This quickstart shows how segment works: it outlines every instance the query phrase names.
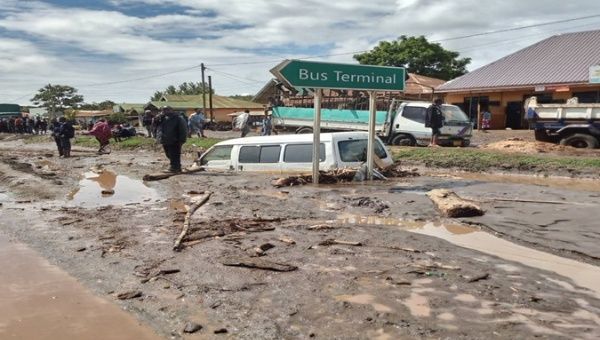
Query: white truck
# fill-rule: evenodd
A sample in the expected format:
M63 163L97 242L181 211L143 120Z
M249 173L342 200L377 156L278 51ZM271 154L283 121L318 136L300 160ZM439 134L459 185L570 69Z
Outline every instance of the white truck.
M577 98L572 98L568 100L566 104L537 104L537 97L531 97L525 103L525 107L530 126L534 129L536 140L547 142L558 143L578 148L598 148L600 145L600 104L596 103L578 103Z
M388 111L376 111L376 130L379 137L388 144L409 146L420 145L428 145L431 138L431 128L425 127L426 110L432 103L418 101L400 102L392 101ZM451 146L469 146L472 133L472 124L462 110L457 106L443 104L442 109L445 119L439 140L439 144ZM322 131L368 131L369 112L365 110L352 110L322 109L321 124ZM312 108L281 107L273 107L273 121L276 126L294 130L298 133L312 133L312 125L314 112Z

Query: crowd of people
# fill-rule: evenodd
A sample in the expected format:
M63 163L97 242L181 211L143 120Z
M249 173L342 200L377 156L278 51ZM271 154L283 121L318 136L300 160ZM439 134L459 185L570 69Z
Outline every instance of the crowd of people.
M0 133L6 133L29 134L46 134L48 130L49 123L45 118L43 119L39 117L34 118L26 117L11 117L9 118L0 118Z

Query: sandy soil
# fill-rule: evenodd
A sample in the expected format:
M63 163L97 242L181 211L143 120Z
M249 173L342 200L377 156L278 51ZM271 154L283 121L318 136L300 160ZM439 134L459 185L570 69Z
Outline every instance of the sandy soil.
M150 151L122 152L99 156L79 147L70 160L52 156L52 144L25 145L20 141L0 141L0 233L25 243L99 295L121 305L165 338L230 338L234 339L328 338L353 339L440 338L464 339L499 338L594 339L600 337L600 277L597 222L593 217L600 203L600 188L592 181L579 180L573 187L551 179L538 183L527 178L473 177L463 174L397 179L382 183L274 188L269 184L274 175L201 173L176 176L163 181L142 183L142 175L165 168L164 156ZM482 217L453 220L442 218L424 193L434 188L448 188L481 204L487 213ZM186 203L207 191L212 192L209 202L194 213L185 249L173 252L173 243L182 229ZM183 334L184 325L191 320L205 327L195 334ZM141 291L141 297L119 301L119 293ZM237 263L252 264L277 270L225 266ZM100 190L113 189L115 194L103 197Z

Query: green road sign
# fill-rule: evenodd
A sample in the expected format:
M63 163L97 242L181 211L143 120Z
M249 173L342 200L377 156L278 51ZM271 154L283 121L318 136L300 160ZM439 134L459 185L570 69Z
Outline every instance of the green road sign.
M355 89L364 90L396 91L403 91L405 83L405 68L364 65L342 64L318 62L294 60L287 60L270 71L276 76L288 82L291 86L301 88Z

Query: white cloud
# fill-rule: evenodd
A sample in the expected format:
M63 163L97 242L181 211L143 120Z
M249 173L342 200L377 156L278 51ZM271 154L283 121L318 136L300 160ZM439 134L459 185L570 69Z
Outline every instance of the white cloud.
M0 69L3 73L0 86L6 89L0 99L4 101L32 93L44 84L50 82L79 86L87 100L145 101L156 90L185 81L199 81L199 69L141 81L100 87L82 85L136 78L184 68L204 62L208 65L238 64L213 68L236 75L237 81L213 71L213 82L218 93L227 94L256 92L270 76L268 70L280 59L310 55L333 55L320 59L342 62L352 62L352 52L372 48L381 39L393 39L401 35L424 35L433 40L530 24L600 13L600 3L594 0L582 0L575 4L564 1L494 1L468 0L454 1L432 0L355 0L335 1L299 0L260 1L234 0L111 0L112 5L134 8L138 5L168 8L169 3L178 6L177 13L164 12L159 15L148 16L125 14L114 7L98 10L73 7L61 7L37 1L2 0L0 4ZM592 19L474 38L441 42L444 46L473 58L472 69L553 34L569 30L599 29L600 23ZM268 61L263 64L248 64L255 61Z

